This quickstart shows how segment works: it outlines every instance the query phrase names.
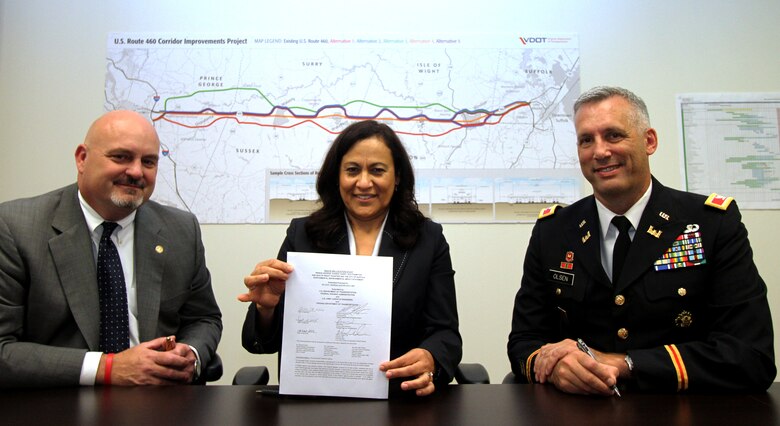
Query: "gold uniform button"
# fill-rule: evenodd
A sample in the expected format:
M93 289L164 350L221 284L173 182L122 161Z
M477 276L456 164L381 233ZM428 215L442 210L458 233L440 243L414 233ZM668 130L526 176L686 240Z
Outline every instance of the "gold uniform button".
M622 295L617 295L616 297L615 295L614 303L618 306L622 306L625 302L625 297Z
M560 296L562 292L563 291L559 288L558 287L555 291L556 296Z
M628 330L625 328L621 328L617 331L617 335L619 338L624 340L628 338Z
M681 287L677 291L678 295L681 296L681 297L686 295L687 294L687 290L686 289Z

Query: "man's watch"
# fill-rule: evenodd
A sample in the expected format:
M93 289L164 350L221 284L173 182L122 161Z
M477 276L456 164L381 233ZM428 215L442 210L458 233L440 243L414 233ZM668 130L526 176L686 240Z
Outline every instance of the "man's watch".
M632 375L634 367L634 365L633 361L629 355L627 353L624 358L624 360L626 363L628 367L629 372L629 376Z
M201 363L198 351L192 346L188 345L195 356L194 373L192 379L193 382L198 380L200 378L201 372Z
M193 380L194 381L199 379L201 374L201 363L199 357L196 356L195 365L195 370Z

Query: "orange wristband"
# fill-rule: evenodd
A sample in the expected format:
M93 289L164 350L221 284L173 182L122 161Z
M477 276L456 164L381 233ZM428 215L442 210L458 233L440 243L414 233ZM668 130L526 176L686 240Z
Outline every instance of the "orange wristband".
M107 354L106 360L104 368L104 385L111 385L111 375L113 360L115 354L114 353L111 353Z

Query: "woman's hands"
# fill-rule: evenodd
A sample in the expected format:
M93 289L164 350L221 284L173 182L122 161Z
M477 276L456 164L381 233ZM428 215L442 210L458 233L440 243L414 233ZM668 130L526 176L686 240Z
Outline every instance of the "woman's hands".
M402 382L401 389L405 391L415 390L417 396L424 396L432 394L435 389L433 378L435 370L435 363L433 357L427 349L416 348L397 358L380 364L380 370L383 371L388 379L408 377L412 379Z
M291 265L277 259L268 259L257 264L251 274L244 278L244 284L247 288L247 292L239 295L238 300L244 302L253 302L262 316L270 318L279 302L281 296L285 290L286 281L289 275L293 270Z
M294 271L291 265L277 259L268 259L257 264L251 273L243 279L247 289L246 293L238 295L238 301L254 303L260 315L259 319L262 323L270 319L284 292L289 274ZM433 378L436 367L433 357L429 351L421 348L415 348L400 357L380 364L380 370L385 372L387 379L402 378L410 378L401 384L401 390L410 391L414 390L417 396L424 396L432 394L435 390Z

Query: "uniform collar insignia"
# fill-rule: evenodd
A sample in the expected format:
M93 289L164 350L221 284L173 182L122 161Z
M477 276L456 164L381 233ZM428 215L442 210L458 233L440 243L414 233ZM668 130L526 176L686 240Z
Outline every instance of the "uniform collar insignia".
M656 238L660 238L662 232L661 230L657 230L651 225L646 232Z

